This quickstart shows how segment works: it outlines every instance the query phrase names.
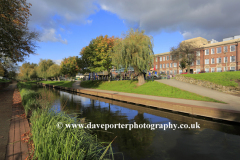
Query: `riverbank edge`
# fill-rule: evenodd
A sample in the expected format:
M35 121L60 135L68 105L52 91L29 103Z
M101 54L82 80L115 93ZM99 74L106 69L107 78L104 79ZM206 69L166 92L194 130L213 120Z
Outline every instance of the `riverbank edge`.
M146 98L141 98L129 96L121 95L114 93L106 93L99 91L91 91L88 89L80 89L64 87L59 86L55 85L51 85L37 82L38 85L55 88L58 89L79 93L101 97L115 100L120 101L147 106L150 106L155 108L168 110L178 112L185 113L190 115L206 117L215 119L219 120L223 120L227 121L240 123L240 112L238 111L223 109L217 108L205 107L201 106L184 104L172 102L157 100L150 99Z

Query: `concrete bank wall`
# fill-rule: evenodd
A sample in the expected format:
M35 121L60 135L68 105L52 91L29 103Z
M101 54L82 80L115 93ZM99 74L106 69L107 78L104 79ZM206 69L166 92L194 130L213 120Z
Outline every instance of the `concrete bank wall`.
M106 93L99 91L100 92L94 91L89 90L91 89L78 89L63 87L52 85L40 83L36 83L39 85L56 88L63 90L75 92L100 97L111 99L115 100L120 101L137 104L154 107L161 109L171 110L172 111L186 113L192 115L202 116L205 117L229 121L236 122L240 123L240 112L222 109L211 108L209 107L196 106L184 104L169 102L165 101L155 100L144 98L140 98L116 94Z

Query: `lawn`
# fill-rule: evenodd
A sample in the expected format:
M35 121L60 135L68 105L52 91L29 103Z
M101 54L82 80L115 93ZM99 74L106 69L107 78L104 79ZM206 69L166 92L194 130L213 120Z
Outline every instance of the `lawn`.
M239 80L240 82L240 71L237 71L233 72L219 72L209 73L193 74L185 74L182 76L189 77L200 80L204 80L212 82L216 84L222 85L225 86L237 87L238 85L239 84L234 81Z
M73 81L40 81L38 82L48 84L55 85L64 87L68 87L71 88L73 83L75 82Z
M157 96L166 97L177 98L194 100L205 101L223 103L225 102L223 102L199 95L170 86L158 82L152 81L148 81L144 84L138 87L137 86L137 81L126 80L122 81L113 81L109 82L103 81L85 81L81 82L81 87L98 89L105 90L117 91L121 92L134 93L140 94Z

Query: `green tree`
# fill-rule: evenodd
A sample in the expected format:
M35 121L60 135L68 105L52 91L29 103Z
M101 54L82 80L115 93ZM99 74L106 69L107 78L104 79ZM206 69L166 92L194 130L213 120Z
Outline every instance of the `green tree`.
M114 48L113 61L117 68L121 67L121 66L126 68L130 66L133 67L135 72L138 76L138 85L141 85L145 83L144 74L149 70L152 65L153 61L153 46L152 37L150 37L144 34L144 31L140 31L131 29L128 33L127 35L124 35L124 39L118 39L115 43Z
M80 70L79 66L78 65L78 59L80 59L76 56L71 57L71 55L69 58L65 58L61 63L60 68L60 72L65 75L72 77L75 77L76 75Z
M197 57L196 52L200 47L196 42L192 41L184 41L180 43L179 44L177 47L172 47L170 53L171 56L172 54L172 60L176 62L185 62L185 68L187 68L187 72L190 73L190 68L192 63L196 61Z
M56 64L54 64L50 66L47 72L48 72L48 76L50 77L54 77L56 80L58 77L59 82L60 80L61 71L60 73L61 69L60 71L60 66Z
M93 39L87 47L83 48L81 52L80 53L83 58L85 58L85 61L87 61L88 67L87 67L90 71L91 72L95 72L95 73L103 71L107 71L108 73L108 81L110 81L110 72L112 68L113 64L112 63L112 56L114 43L116 39L117 38L112 37L108 37L106 34L104 37L102 36L97 37L96 39Z
M20 62L22 62L26 56L30 56L28 55L33 54L36 46L34 42L38 39L39 35L37 32L33 31L29 31L28 26L29 17L31 16L29 9L31 5L30 3L26 3L26 0L1 0L0 3L0 20L1 18L0 25L1 30L0 39L0 60L1 62L3 58L7 57L11 59L13 63Z
M18 78L24 80L29 80L34 78L38 78L36 76L36 70L37 64L32 63L31 65L29 62L27 63L22 64L22 65L19 70Z
M4 71L5 73L4 68L0 62L0 76L4 76Z
M182 70L186 68L186 60L184 59L182 59L179 64L180 64L180 67Z
M36 70L37 72L37 76L45 79L46 81L48 77L49 77L48 72L47 72L51 65L52 66L54 63L52 60L48 59L47 60L41 59L38 66Z

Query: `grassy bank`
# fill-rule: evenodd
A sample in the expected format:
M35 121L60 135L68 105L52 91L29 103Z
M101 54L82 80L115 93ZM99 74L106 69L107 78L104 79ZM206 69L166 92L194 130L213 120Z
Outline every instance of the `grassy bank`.
M10 80L0 79L0 83L5 82L10 82Z
M48 160L55 159L78 159L82 160L89 159L93 160L96 159L100 159L108 157L109 153L110 144L107 146L103 146L103 143L98 142L97 137L90 134L89 130L80 128L58 128L57 126L58 122L62 122L63 126L65 124L79 123L75 120L63 112L59 112L57 113L50 109L54 100L48 93L42 93L31 90L33 84L29 82L24 83L18 83L19 88L23 106L24 106L25 112L29 113L29 109L31 113L30 121L31 123L31 133L32 153L32 159L44 159ZM109 155L112 157L112 154Z
M38 82L48 84L55 85L64 87L68 87L71 88L73 83L75 82L73 81L40 81Z
M237 71L233 72L218 72L210 73L194 74L183 74L183 76L188 77L194 78L195 79L208 81L217 84L225 86L237 87L238 85L239 84L234 81L240 80L240 71Z
M176 98L187 99L194 100L205 101L223 103L225 102L223 102L206 97L198 95L197 94L186 91L170 86L158 82L152 81L148 81L144 84L138 87L137 86L137 81L123 80L125 81L113 81L109 82L103 81L85 81L81 82L81 86L86 88L90 88L106 90L124 92L130 93L134 93L148 95L158 96Z

